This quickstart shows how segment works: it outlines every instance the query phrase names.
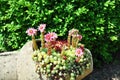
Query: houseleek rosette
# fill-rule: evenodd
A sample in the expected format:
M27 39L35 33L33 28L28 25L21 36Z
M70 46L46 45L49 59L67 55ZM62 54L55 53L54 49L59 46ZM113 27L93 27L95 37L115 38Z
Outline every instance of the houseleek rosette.
M81 75L83 74L85 70L90 68L90 58L91 56L84 50L83 54L81 55L79 61L75 60L79 57L74 53L76 53L76 49L72 48L74 49L65 50L65 51L62 56L60 55L61 54L53 51L52 50L52 54L50 56L48 55L47 54L45 51L39 51L39 50L34 52L33 55L33 60L39 63L39 67L37 68L37 72L41 72L43 74L47 75L47 77L52 79L57 80L63 78L61 79L65 80L66 76L69 75L70 75L70 80L75 80L77 76ZM63 55L66 56L66 59L63 58ZM36 59L37 56L37 61Z

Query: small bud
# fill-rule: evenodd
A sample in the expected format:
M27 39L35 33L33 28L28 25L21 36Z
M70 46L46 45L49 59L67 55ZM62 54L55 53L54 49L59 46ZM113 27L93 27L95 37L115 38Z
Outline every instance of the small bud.
M59 76L62 76L62 74L63 73L59 72Z
M71 77L74 77L76 75L73 73L71 73Z
M51 73L54 74L55 74L55 70L52 70Z
M50 71L50 69L47 69L48 74Z
M59 58L55 57L54 56L54 60L57 60Z
M63 80L61 77L59 80Z
M62 68L64 67L60 67L60 70L64 69Z

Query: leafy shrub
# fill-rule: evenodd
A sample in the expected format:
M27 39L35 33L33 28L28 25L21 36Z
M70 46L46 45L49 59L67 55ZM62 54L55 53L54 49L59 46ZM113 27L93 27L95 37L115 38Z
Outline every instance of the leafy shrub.
M112 61L113 56L120 47L120 40L118 36L120 32L120 24L119 20L120 16L120 1L118 0L39 0L0 0L0 6L1 4L0 13L0 25L1 23L0 30L0 49L1 51L10 50L14 50L22 47L25 42L29 39L30 39L25 33L26 29L29 27L36 27L41 23L46 23L47 25L47 32L49 31L53 31L58 33L60 37L60 38L65 39L69 30L73 28L77 28L82 34L84 39L82 43L85 43L85 46L89 48L93 54L95 64L96 63L107 62L107 63Z

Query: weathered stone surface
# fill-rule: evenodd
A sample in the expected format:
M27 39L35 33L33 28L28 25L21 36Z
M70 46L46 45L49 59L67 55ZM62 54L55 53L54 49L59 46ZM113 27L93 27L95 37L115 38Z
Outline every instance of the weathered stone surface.
M14 51L16 52L8 52L0 53L0 80L17 80L17 66L16 68L17 62L16 64L17 58L16 59L17 54L16 53L18 52Z
M35 64L32 59L32 53L33 51L32 46L32 42L30 41L31 42L27 42L22 48L19 53L17 57L17 68L18 80L39 80L39 76L35 71Z
M31 55L33 51L32 46L32 42L30 41L26 43L21 49L21 50L13 52L8 52L0 53L0 80L39 80L39 76L35 71L35 64L32 60L32 55Z

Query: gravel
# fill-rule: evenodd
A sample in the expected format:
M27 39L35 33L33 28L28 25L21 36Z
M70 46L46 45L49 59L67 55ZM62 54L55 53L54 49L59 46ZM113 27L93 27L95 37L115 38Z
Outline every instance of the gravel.
M99 69L94 69L92 73L84 79L82 80L120 80L120 61L117 63L108 64L104 66L103 66Z

